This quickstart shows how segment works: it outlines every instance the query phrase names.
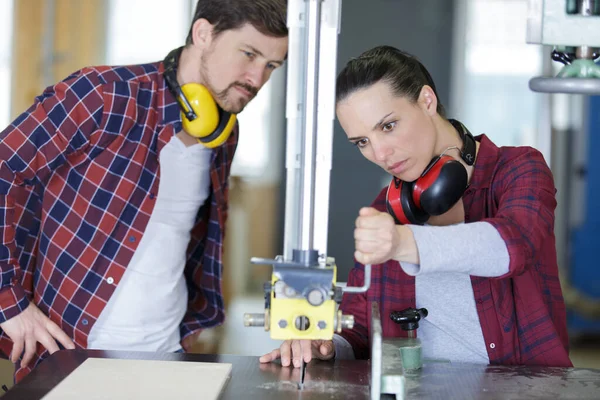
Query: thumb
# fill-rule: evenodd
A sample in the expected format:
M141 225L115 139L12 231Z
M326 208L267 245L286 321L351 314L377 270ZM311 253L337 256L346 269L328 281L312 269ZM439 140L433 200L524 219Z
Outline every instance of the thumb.
M320 347L320 351L321 355L326 356L330 355L333 351L334 349L333 342L331 341L324 341L321 345Z
M359 216L374 216L380 213L378 210L372 207L362 207L359 212Z

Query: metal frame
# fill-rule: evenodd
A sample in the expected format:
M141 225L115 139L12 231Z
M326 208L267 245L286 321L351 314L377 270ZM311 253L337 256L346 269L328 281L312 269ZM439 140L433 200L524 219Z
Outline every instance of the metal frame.
M567 0L528 0L528 12L526 38L527 43L552 45L559 46L584 46L600 47L600 35L597 33L600 26L600 17L591 17L585 16L585 12L578 14L567 14ZM593 5L594 0L578 0L580 2Z
M337 41L340 30L341 10L341 0L288 0L288 22L290 46L287 76L287 140L286 163L287 184L286 190L284 245L283 257L286 262L294 259L293 250L317 250L322 264L327 260L327 242L330 174L332 163L332 148L335 111L335 79L337 60Z

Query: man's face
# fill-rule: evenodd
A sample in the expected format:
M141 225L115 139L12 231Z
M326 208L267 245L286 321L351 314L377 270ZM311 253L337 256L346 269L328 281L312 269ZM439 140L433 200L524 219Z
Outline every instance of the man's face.
M260 32L249 23L236 30L225 30L215 37L212 37L202 53L200 60L200 70L201 80L213 95L218 104L225 110L232 113L239 113L256 95L269 78L274 70L283 64L288 50L288 37L279 38L266 35Z

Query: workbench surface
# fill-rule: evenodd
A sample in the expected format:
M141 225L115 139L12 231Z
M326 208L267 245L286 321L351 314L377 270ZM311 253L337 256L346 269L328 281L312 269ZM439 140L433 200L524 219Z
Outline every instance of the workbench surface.
M258 357L223 355L213 355L82 350L63 350L52 355L40 364L35 370L3 396L2 400L39 400L89 357L128 359L232 363L232 376L222 392L222 399L301 399L305 400L320 399L369 399L370 365L368 361L341 361L330 362L312 361L307 368L304 390L300 391L296 388L300 377L300 370L282 366L278 363L259 364ZM407 399L547 399L551 398L570 399L600 399L600 370L592 369L532 367L509 367L425 362L422 370L417 373L407 375ZM198 393L201 397L202 390L199 386Z

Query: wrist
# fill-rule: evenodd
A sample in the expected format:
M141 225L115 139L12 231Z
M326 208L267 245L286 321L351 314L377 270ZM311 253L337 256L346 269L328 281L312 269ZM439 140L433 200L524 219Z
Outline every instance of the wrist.
M419 264L419 257L418 250L414 236L412 230L406 225L397 225L396 227L399 239L395 254L393 259L399 262L408 262L414 264Z
M11 284L6 286L0 290L0 305L1 303L0 323L3 323L25 311L29 306L33 304L29 299L25 291L20 282L14 280Z

